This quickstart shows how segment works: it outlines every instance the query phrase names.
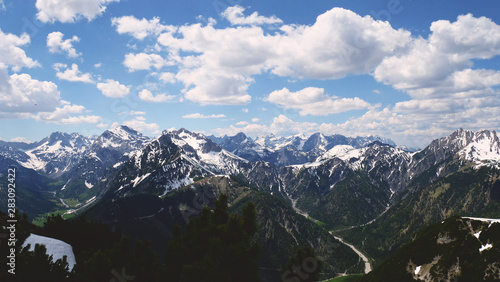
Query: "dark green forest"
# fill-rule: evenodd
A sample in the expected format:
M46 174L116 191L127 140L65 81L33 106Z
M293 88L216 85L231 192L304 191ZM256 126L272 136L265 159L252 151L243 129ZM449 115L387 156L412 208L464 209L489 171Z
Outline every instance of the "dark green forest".
M71 220L65 220L55 215L50 216L42 229L28 222L26 214L18 219L16 234L18 239L15 276L3 270L0 277L0 281L38 281L43 276L45 281L108 281L124 274L129 278L138 281L258 281L258 270L255 261L260 251L259 245L250 242L257 229L255 207L252 203L243 208L243 215L229 214L227 206L227 196L223 195L216 200L214 209L205 207L198 217L192 218L183 230L177 225L173 240L166 242L167 248L164 261L152 250L149 241L136 240L132 242L118 231L112 231L104 224L85 220L84 216ZM67 262L62 260L52 262L43 245L37 245L34 252L28 252L28 248L21 249L21 243L32 233L61 240L72 245L77 263L70 273ZM10 247L2 239L0 248L1 254L7 254ZM7 226L7 214L1 213L2 226ZM0 264L6 266L6 256L2 255Z
M241 213L229 213L228 208L228 197L224 194L214 201L214 208L204 207L199 215L191 218L184 228L178 225L174 227L174 238L165 242L166 250L163 258L152 249L149 241L136 240L132 243L128 236L124 236L118 231L113 231L104 224L88 220L83 216L70 220L65 220L58 215L50 215L43 227L38 227L28 222L26 214L17 217L16 234L18 241L16 245L16 265L15 276L3 270L0 275L0 281L39 281L41 276L46 281L152 281L260 281L259 270L256 262L262 250L260 245L253 238L258 229L255 203L249 202L242 208ZM22 243L28 236L33 233L61 240L71 245L77 262L71 272L65 257L54 262L46 252L45 246L37 245L34 251L28 251L28 247L21 248ZM7 254L10 248L5 240L0 240L0 250L1 254ZM7 225L7 214L1 212L0 219L3 227ZM299 252L287 265L292 264L304 254ZM7 263L7 257L2 255L0 262L4 267ZM321 269L319 264L315 270L316 276ZM313 256L316 261L321 262L312 254L308 253L309 257Z

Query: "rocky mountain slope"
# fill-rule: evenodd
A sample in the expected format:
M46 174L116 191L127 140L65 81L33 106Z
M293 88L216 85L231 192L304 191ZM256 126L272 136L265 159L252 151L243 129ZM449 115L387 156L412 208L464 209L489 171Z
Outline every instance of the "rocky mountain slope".
M77 165L73 166L68 172L60 178L66 181L59 192L62 197L69 198L79 198L80 201L84 201L96 195L100 189L91 189L95 186L105 181L110 174L114 171L123 163L129 160L129 154L142 148L149 142L149 138L134 130L125 126L120 126L113 129L104 131L100 136L96 137L80 159Z
M475 281L500 281L500 221L480 218L469 218L453 217L444 221L436 223L418 233L414 240L404 246L392 255L382 264L360 280L373 282L378 281Z
M406 187L393 197L390 208L372 224L342 231L338 233L360 247L378 264L396 250L404 243L410 241L417 231L434 222L441 221L454 215L484 217L500 218L500 172L495 151L498 146L498 135L494 132L485 131L477 132L458 130L449 136L433 141L429 146L412 156L408 164ZM472 147L474 152L485 152L481 157L470 158L470 154L463 154L471 151Z
M306 163L315 159L334 147L340 145L348 145L357 148L362 148L376 141L393 146L397 145L391 140L382 138L377 136L359 137L346 137L342 135L336 135L326 136L320 133L316 133L308 137L301 135L295 135L287 137L277 137L271 134L266 136L259 137L254 140L243 133L238 133L237 135L220 137L207 136L221 147L226 150L250 161L263 161L268 162L277 166L285 166Z
M324 228L359 248L377 265L407 242L411 241L417 232L428 225L455 215L500 218L500 143L498 134L493 131L474 132L460 129L447 136L433 141L425 148L417 152L409 152L382 138L315 134L308 137L299 135L288 137L265 136L254 140L242 133L228 137L208 137L185 129L164 131L160 136L150 139L131 129L123 126L105 132L100 136L86 139L76 134L55 133L42 141L31 144L0 142L0 155L6 166L16 165L23 169L26 185L37 182L37 189L28 189L26 209L37 214L58 210L82 213L87 209L94 218L113 224L131 234L138 228L148 232L135 235L167 239L173 225L185 222L186 211L191 211L186 203L194 204L193 199L201 200L195 192L201 182L233 195L234 208L244 201L256 201L261 204L261 228L265 231L260 239L266 245L271 240L268 250L278 249L284 254L291 252L271 238L287 238L287 243L299 245L305 244L321 250L322 232L312 230ZM356 261L348 265L335 264L330 273L361 268ZM275 258L269 253L265 265L276 266L283 258ZM204 197L197 205L210 204ZM53 195L49 198L35 197L42 194ZM230 176L232 183L221 184ZM315 219L314 223L299 214Z
M54 178L59 177L73 168L85 154L87 150L92 143L91 139L76 133L69 134L58 132L54 132L49 136L37 142L29 144L17 142L4 142L1 146L1 154L6 157L15 160L24 167L36 170L38 173Z
M0 155L0 210L7 212L9 195L8 188L14 188L14 197L10 197L15 199L16 208L23 212L26 212L31 220L40 214L43 214L56 208L57 199L55 197L55 188L50 185L51 180L39 174L32 169L23 167L13 160Z
M140 193L151 193L161 196L192 183L197 179L212 175L230 175L239 173L239 168L248 161L222 149L212 141L200 134L194 133L184 129L165 131L158 137L152 140L143 148L135 151L129 155L130 159L122 164L113 178L106 182L106 190L113 190L118 196L123 196Z
M200 214L203 205L213 206L213 201L222 193L227 193L231 212L238 212L249 202L255 203L257 207L258 232L255 238L262 248L262 252L258 262L263 271L264 276L274 278L268 281L276 281L280 276L279 270L296 251L299 246L310 246L316 249L321 260L325 261L324 277L328 278L344 272L355 273L361 271L362 266L357 255L347 247L339 242L325 230L297 213L283 201L267 193L259 192L257 188L247 183L242 178L221 176L208 176L161 198L148 194L135 194L124 197L115 198L114 192L110 190L103 200L85 212L85 216L90 219L106 223L111 227L118 229L134 238L151 240L153 247L161 253L165 246L165 240L172 237L172 227L176 224L184 227L190 218Z

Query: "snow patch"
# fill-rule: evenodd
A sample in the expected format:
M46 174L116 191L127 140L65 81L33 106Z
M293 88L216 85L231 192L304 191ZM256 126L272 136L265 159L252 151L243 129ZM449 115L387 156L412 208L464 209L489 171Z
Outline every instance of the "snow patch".
M122 126L118 126L110 130L109 131L114 135L120 139L125 140L130 140L130 134L124 130Z
M26 151L25 153L29 156L29 159L25 162L20 162L21 165L27 168L29 168L37 171L41 170L46 166L47 162L43 161L30 151Z
M75 256L73 252L72 246L60 240L48 237L38 235L34 234L30 234L23 244L23 248L30 244L30 251L34 251L35 246L36 244L45 245L46 249L47 249L46 253L53 256L52 261L56 261L63 258L63 256L67 256L67 260L69 267L69 271L71 271L76 263Z
M85 186L89 189L90 189L95 185L91 185L93 184L87 182L86 180L85 182Z
M337 158L348 163L351 168L355 170L361 167L362 158L361 160L362 155L366 152L366 148L356 149L349 145L337 145L319 157L313 162L290 166L297 169L303 167L309 168L312 167L317 167L325 163L325 162L334 158ZM353 162L348 162L352 159L357 160Z
M479 250L480 253L484 251L485 250L491 249L493 246L493 245L489 243L485 245L482 245L482 246Z
M414 274L417 275L418 275L421 269L421 266L417 266L415 269Z
M132 179L133 187L135 187L146 178L152 173L148 173L142 176L137 176L133 181Z
M494 223L500 223L500 219L483 218L471 217L464 217L462 218L468 219L481 221L486 222L490 223L489 224L488 228Z
M500 145L498 135L494 132L476 132L475 141L469 144L458 153L463 159L474 162L477 168L484 166L490 166L500 168Z
M165 189L162 195L159 196L160 198L164 196L170 191L178 189L182 187L193 183L194 182L192 178L186 177L187 178L179 179L174 179L170 180L164 185Z

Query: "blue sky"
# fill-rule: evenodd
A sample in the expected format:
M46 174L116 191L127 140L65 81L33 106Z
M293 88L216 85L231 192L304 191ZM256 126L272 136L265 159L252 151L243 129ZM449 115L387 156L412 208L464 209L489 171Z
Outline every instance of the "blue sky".
M254 1L232 0L199 1L73 0L69 1L47 0L0 0L0 139L37 141L54 131L77 132L86 135L96 135L121 123L152 137L166 129L183 127L208 134L233 135L241 131L253 136L272 133L278 135L321 132L329 135L337 133L352 136L372 134L390 138L400 145L424 146L432 139L446 135L458 128L499 130L500 126L500 3L496 1L432 1L422 0L330 1Z

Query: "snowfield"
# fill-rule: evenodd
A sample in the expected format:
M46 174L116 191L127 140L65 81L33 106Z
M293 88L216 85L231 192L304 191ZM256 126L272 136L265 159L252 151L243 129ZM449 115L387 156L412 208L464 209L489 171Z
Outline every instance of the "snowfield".
M67 260L69 267L69 271L71 271L76 263L75 257L72 248L72 246L60 240L48 237L38 235L34 234L30 234L30 236L24 241L23 248L30 244L30 251L34 251L35 246L36 244L45 245L47 250L47 254L53 256L53 260L54 262L58 260L63 258L63 256L67 256Z

